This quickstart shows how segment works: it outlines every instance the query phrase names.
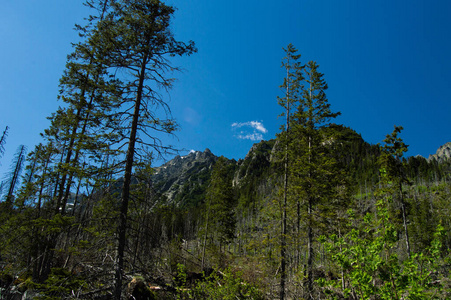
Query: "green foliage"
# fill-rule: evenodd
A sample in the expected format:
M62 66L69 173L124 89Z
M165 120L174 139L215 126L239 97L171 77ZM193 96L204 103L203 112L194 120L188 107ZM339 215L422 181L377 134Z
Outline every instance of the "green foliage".
M241 277L243 275L239 272L233 273L230 269L226 269L222 275L218 272L214 272L204 281L197 285L194 291L194 297L191 299L209 299L213 300L218 299L230 300L237 299L263 299L263 296L259 290L254 286L245 282Z
M8 270L7 268L1 271L0 272L0 288L7 288L13 283L14 279L15 278L11 275L10 270Z
M234 272L230 269L226 269L223 273L217 270L203 280L198 282L192 289L188 289L182 288L186 282L186 268L182 265L178 265L178 273L177 278L181 285L178 289L177 299L220 300L251 299L259 300L260 299L264 299L263 295L259 289L255 286L246 282L242 277L242 272Z
M181 289L186 288L187 280L187 273L185 264L177 263L176 270L176 275L173 279L174 282L176 287L179 289Z
M70 297L68 296L79 294L83 289L87 287L86 280L82 277L76 274L71 273L69 270L62 268L52 268L51 273L47 279L43 284L36 284L29 282L28 284L29 288L39 290L42 295L38 297L38 299L47 300L60 299Z
M402 158L404 154L408 149L408 147L398 135L404 128L400 126L395 126L394 131L384 139L385 144L383 148L383 151L380 157L380 162L383 169L387 172L386 177L387 175L389 181L395 181L400 184L409 182L407 179L405 171L405 164Z
M396 252L397 242L397 232L389 217L385 204L381 200L378 204L375 218L372 214L367 214L359 228L353 228L343 236L332 235L327 238L323 236L321 240L326 248L331 260L336 265L337 278L341 272L341 278L335 279L319 278L317 282L329 299L339 299L340 295L346 298L351 296L364 299L442 299L440 293L442 288L437 276L441 276L438 272L441 261L440 252L442 246L441 239L443 232L443 227L439 225L432 243L427 251L414 254L409 258L401 262ZM354 212L349 210L350 227L357 221L353 218Z
M25 151L23 146L11 172L9 184L2 184L7 201L0 204L0 287L38 290L42 299L74 298L84 293L87 299L95 289L104 295L112 290L112 269L117 268L116 277L136 269L165 286L178 268L174 279L179 299L253 299L274 298L276 282L284 276L279 285L287 297L314 296L311 281L314 277L328 298L379 299L450 299L447 281L449 262L445 256L451 247L450 189L451 163L418 157L404 158L407 147L399 136L403 127L398 127L384 140L385 146L367 144L354 130L330 122L339 114L332 111L326 95L327 84L316 62L300 63L296 48L289 44L282 65L288 73L281 87L284 93L278 100L287 121L277 139L256 144L247 158L236 163L221 156L212 170L200 165L190 168L190 180L179 187L173 204L154 192L160 189L153 184L151 158L173 150L159 139L161 133L172 133L178 129L163 95L173 85L173 67L168 58L196 53L193 42L176 42L169 27L175 9L157 0L87 0L87 6L97 9L96 16L90 16L86 27L77 26L82 39L68 57L66 68L61 78L59 98L64 104L50 117L51 125L43 134L46 144L37 146L28 159L29 164L21 190L17 189ZM117 175L124 170L124 148L131 145L127 173L130 180L130 203L119 214L123 181ZM193 285L186 266L204 267L209 264L224 267ZM410 230L413 248L410 258L402 245L400 203L402 207L404 231ZM136 293L156 299L143 280L139 278ZM287 176L287 188L283 201L275 188ZM8 126L0 138L0 159L3 153ZM75 199L74 209L66 211L67 202ZM116 297L120 297L122 285L117 279ZM119 215L123 218L122 227L117 231ZM326 235L319 244L316 237L321 234ZM237 264L244 273L232 271ZM144 145L135 151L134 143ZM350 189L356 194L352 203ZM135 156L141 159L140 163L133 162ZM259 287L248 282L259 282ZM169 186L171 182L158 183Z
M127 299L133 299L152 300L161 299L161 298L157 298L156 294L152 291L149 288L146 283L144 278L140 276L134 276L134 277L128 285L127 292Z
M205 168L201 165L191 168L190 179L182 186L181 190L174 199L175 203L183 203L183 208L189 209L193 209L201 205L205 200L206 194L210 180L211 174L211 170Z
M5 193L4 204L2 208L9 210L13 208L15 196L15 192L21 180L21 174L24 167L25 162L26 158L26 146L22 145L18 147L18 148L15 154L12 162L10 167L10 171L7 175L5 179L5 184L7 188L7 192Z
M232 176L233 165L229 164L224 157L220 157L213 168L211 179L207 192L207 196L205 205L206 209L205 219L207 224L205 230L212 232L216 240L222 245L229 243L234 238L236 222L234 209L236 204L235 197L232 185Z
M58 233L59 233L66 229L67 227L72 225L75 218L73 217L67 216L63 216L58 214L53 217L54 218L48 219L44 218L40 218L33 220L33 226L37 228L40 228L40 234L44 236L51 234Z

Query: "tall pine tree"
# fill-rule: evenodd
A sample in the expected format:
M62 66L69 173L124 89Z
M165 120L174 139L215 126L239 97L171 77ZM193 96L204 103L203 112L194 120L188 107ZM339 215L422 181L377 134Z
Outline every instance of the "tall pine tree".
M328 152L328 145L334 142L333 138L325 135L323 129L331 125L330 120L341 114L332 112L325 92L328 87L323 77L324 75L318 71L319 66L311 60L304 68L305 76L305 87L302 91L302 95L292 119L292 131L293 137L291 148L293 157L291 167L293 182L292 188L297 197L303 200L306 213L307 245L307 275L306 298L313 299L313 269L314 251L313 246L314 238L315 216L321 215L320 210L325 207L321 204L333 199L336 186L335 181L335 161Z
M403 184L410 184L410 181L407 176L405 168L405 164L402 159L404 154L408 149L408 147L398 135L403 130L403 126L395 126L393 131L390 135L386 135L386 139L384 139L384 143L383 152L380 158L381 164L383 169L386 173L384 177L383 183L392 187L394 191L395 198L397 198L401 207L401 211L404 235L405 239L407 253L410 259L411 253L410 240L407 225L407 206L405 196L403 189Z
M290 43L285 50L286 56L283 60L282 65L286 71L286 76L282 85L281 88L285 93L284 97L278 98L278 104L283 107L285 111L281 116L285 116L285 126L281 128L283 131L278 137L283 145L283 162L284 168L283 175L284 179L283 184L283 190L281 230L280 254L281 258L281 265L280 294L280 298L281 300L285 299L286 268L287 262L287 245L286 241L288 232L287 229L287 213L288 201L289 171L289 146L291 138L290 133L291 116L292 112L291 111L296 102L299 101L299 91L302 90L302 85L303 75L302 73L303 67L300 62L301 55L297 54L297 49Z
M297 238L300 238L301 220L305 220L305 228L307 232L307 252L305 298L313 299L314 230L317 226L317 218L327 213L326 203L333 200L336 195L336 190L340 180L336 162L330 152L330 145L335 142L332 132L325 129L331 125L330 120L340 115L331 111L325 92L328 88L322 74L318 70L319 66L313 60L302 66L298 61L300 56L296 54L296 50L291 44L287 48L287 62L283 64L287 70L287 76L282 87L286 90L284 98L279 99L279 104L285 109L286 121L283 133L279 135L279 139L284 147L285 154L284 189L284 198L282 206L281 281L280 299L284 299L285 293L286 244L285 240L288 233L286 226L287 215L286 210L291 198L297 208L296 223ZM287 63L291 58L292 64Z
M223 247L232 241L235 236L236 221L235 214L235 197L232 184L233 165L228 164L226 157L221 156L215 164L212 171L211 180L206 192L205 215L205 225L203 229L203 244L202 267L203 269L205 266L205 249L207 246L207 239L219 242L219 256L223 255L222 251Z
M6 179L7 193L5 197L5 207L7 211L12 209L14 204L14 198L15 200L14 194L19 185L21 173L23 170L26 158L26 147L22 144L17 150L16 155L15 153L14 159L11 165L11 170Z
M98 42L102 44L102 49L109 49L106 64L114 71L120 70L125 75L122 79L124 83L123 87L124 93L121 98L121 105L117 110L114 117L121 122L115 129L122 133L124 145L126 145L126 152L118 230L118 245L116 257L114 298L120 299L121 295L123 278L126 241L127 217L130 194L130 187L134 163L139 144L153 148L156 153L160 154L172 148L161 143L158 133L171 134L178 127L171 116L170 109L160 91L168 91L172 85L173 81L167 74L179 70L171 65L169 57L177 55L189 55L196 51L193 41L187 44L175 40L170 29L170 21L175 9L157 0L111 0L112 11L100 23L99 29L101 33Z
M0 138L0 159L3 156L4 152L4 147L6 142L6 138L8 134L8 130L9 128L7 125L5 129L3 132L1 137Z

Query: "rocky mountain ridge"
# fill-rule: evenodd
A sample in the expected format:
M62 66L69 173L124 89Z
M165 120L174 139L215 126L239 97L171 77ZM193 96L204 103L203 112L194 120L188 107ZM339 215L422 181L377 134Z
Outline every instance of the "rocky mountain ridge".
M451 142L449 142L439 147L436 153L437 154L429 155L428 161L429 160L430 161L434 159L441 163L451 158Z
M159 167L155 168L155 172L152 176L152 180L155 191L166 198L165 202L179 207L184 206L196 206L204 201L206 192L214 165L219 157L214 154L207 148L203 151L191 151L188 155L182 156L178 156ZM275 155L277 145L275 140L257 142L251 147L245 158L237 161L233 159L228 159L228 162L233 165L233 187L240 189L258 190L261 194L270 193L274 187L274 183L269 183L271 175L275 172L273 162ZM435 155L431 155L428 160L436 159L440 164L451 157L451 142L440 147ZM348 150L343 149L345 155L350 155ZM353 160L359 155L355 151ZM364 143L363 139L358 143Z
M184 156L177 155L176 157L159 167L155 168L155 172L152 176L152 181L154 184L154 190L158 193L164 195L167 199L169 203L173 203L180 206L184 199L184 197L179 195L187 192L185 190L202 192L204 191L209 180L212 167L218 158L208 148L203 151L191 151L188 155Z
M156 168L152 178L154 189L157 193L167 198L167 202L178 206L197 205L198 201L202 201L209 183L212 169L219 157L215 155L207 148L205 151L191 151L187 156L178 156L159 167ZM229 164L234 166L230 169L234 170L233 179L233 186L238 187L248 183L246 180L250 177L257 177L270 168L271 155L275 142L273 139L272 141L262 141L253 145L244 159L237 160L231 159L227 159Z

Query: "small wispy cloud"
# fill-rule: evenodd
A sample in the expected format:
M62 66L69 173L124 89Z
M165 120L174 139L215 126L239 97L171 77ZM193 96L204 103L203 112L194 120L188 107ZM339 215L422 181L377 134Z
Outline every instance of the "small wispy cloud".
M266 128L264 126L262 122L254 121L251 121L247 122L236 122L231 125L233 131L236 132L235 136L239 139L246 139L254 141L259 141L263 139L263 134L267 133L268 132Z
M186 107L184 110L183 115L183 119L188 123L195 126L199 125L202 120L202 116L195 110L189 107Z

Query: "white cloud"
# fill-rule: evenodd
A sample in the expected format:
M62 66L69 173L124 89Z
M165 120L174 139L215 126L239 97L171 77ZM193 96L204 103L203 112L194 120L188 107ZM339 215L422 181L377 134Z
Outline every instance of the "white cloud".
M267 133L268 131L267 130L264 126L262 122L254 121L251 121L247 122L242 122L240 123L236 122L231 125L233 131L237 131L238 128L241 128L240 132L234 136L240 139L246 139L254 141L259 141L263 139L263 134Z
M237 138L242 139L248 139L254 141L259 141L263 140L263 135L259 133L254 133L250 134L242 135L241 134L236 136Z
M200 114L195 110L189 107L186 107L184 110L183 115L183 119L188 123L195 126L200 124L199 123L202 121L202 118Z
M251 121L247 122L243 122L241 123L236 122L232 124L232 127L240 128L241 127L245 127L243 126L254 128L254 129L263 133L267 133L267 129L264 127L263 123L256 121Z

